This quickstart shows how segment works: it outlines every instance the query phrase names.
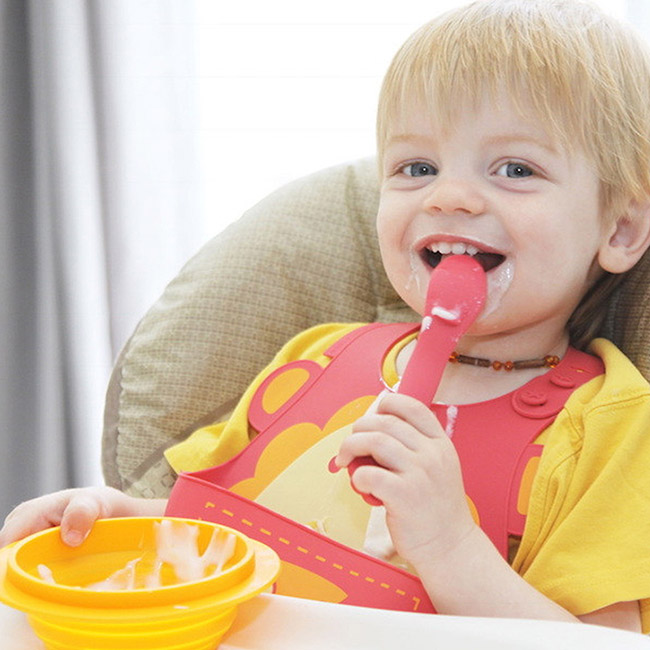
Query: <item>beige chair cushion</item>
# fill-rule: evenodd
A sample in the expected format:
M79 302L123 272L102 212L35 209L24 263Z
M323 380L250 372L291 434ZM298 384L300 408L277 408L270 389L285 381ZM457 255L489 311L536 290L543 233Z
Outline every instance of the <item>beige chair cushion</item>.
M383 272L375 236L374 221L378 198L375 160L366 159L324 170L283 187L247 212L240 220L207 244L182 270L142 320L119 357L110 382L106 406L103 445L103 467L107 483L136 496L167 496L176 477L162 456L165 448L189 435L195 428L226 417L247 385L286 340L302 329L328 321L408 321L418 319L393 290ZM611 307L606 330L650 376L647 348L650 329L649 257L620 290Z

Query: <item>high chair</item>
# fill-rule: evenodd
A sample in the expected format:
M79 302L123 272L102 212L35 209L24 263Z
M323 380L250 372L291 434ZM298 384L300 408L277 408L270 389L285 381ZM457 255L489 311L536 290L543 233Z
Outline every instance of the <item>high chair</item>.
M135 496L167 497L176 477L163 456L164 450L200 427L226 418L249 383L289 338L305 328L324 322L414 322L420 318L401 301L383 272L374 227L378 198L377 165L373 157L329 168L288 184L258 203L226 230L214 238L188 262L140 322L118 358L111 377L106 400L102 460L106 483ZM611 298L602 334L611 339L629 356L646 377L650 377L650 253L646 255Z

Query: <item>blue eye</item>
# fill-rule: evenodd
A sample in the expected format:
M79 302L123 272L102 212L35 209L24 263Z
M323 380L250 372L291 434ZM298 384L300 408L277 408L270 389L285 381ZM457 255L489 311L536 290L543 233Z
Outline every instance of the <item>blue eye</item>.
M410 164L403 167L402 171L405 175L413 177L421 177L429 175L437 175L437 170L432 164L424 162L416 162Z
M533 175L534 171L525 164L516 162L508 162L510 163L505 163L499 167L496 173L501 176L506 176L509 178L525 178Z

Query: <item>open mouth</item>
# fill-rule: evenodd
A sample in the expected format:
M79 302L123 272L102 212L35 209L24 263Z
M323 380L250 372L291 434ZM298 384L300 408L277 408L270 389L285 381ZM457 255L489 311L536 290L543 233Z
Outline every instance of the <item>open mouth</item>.
M485 273L499 266L505 259L504 255L496 253L482 251L473 245L462 242L433 242L423 249L422 256L425 262L434 269L446 256L464 254L472 256L483 268Z

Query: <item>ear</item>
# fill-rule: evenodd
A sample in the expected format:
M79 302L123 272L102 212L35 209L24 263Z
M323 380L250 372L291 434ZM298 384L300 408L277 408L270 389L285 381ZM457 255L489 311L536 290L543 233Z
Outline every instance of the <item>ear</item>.
M650 245L650 201L644 204L633 202L626 214L620 217L605 231L598 255L598 261L602 269L614 273L622 273L628 271L638 262Z

